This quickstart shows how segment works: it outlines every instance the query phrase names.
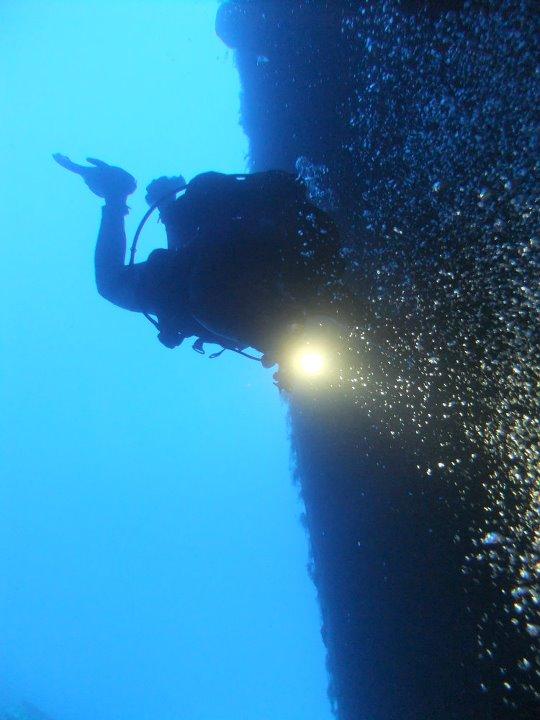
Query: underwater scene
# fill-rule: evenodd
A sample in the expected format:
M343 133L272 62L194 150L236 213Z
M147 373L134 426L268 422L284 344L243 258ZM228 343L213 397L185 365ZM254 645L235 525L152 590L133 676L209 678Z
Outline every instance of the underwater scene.
M535 720L540 717L539 196L540 12L535 0L49 0L7 0L0 6L3 180L3 344L1 357L0 720Z

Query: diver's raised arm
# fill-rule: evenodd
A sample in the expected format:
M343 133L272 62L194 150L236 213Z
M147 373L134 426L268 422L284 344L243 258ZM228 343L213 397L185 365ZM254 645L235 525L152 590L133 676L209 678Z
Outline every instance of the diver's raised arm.
M97 290L101 296L118 306L126 309L140 312L146 310L141 305L137 296L138 275L137 271L140 266L125 266L126 244L126 237L124 223L124 218L128 211L125 200L123 204L119 204L106 202L102 209L102 217L97 239L95 251L95 277Z
M54 159L64 168L76 174L80 175L93 193L105 199L105 204L102 209L102 218L98 235L95 253L95 275L98 292L109 301L121 307L136 311L143 310L137 299L137 273L135 269L125 265L126 239L124 224L124 217L129 211L126 203L128 195L136 189L136 181L131 175L119 167L115 167L95 158L88 158L91 167L76 164L65 155L55 154Z

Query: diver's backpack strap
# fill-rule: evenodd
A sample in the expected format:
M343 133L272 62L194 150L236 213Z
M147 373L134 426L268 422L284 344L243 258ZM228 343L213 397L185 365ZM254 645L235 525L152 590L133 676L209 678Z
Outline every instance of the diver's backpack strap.
M192 346L192 349L199 354L204 355L205 355L204 344L203 338L198 337Z
M214 359L219 357L224 353L227 348L224 348L224 346L221 350L213 353L209 356L210 359Z
M192 347L193 350L198 353L204 355L205 353L204 346L205 340L199 336L193 344ZM222 347L222 349L209 355L209 359L214 359L220 356L228 348Z
M208 357L211 359L215 359L219 357L227 350L234 352L252 360L259 362L262 358L248 354L242 349L232 344L230 345L223 345L223 340L216 341L214 338L204 338L198 337L192 346L192 349L199 354L205 355L204 345L206 341L212 344L218 344L222 345L222 349L213 353Z

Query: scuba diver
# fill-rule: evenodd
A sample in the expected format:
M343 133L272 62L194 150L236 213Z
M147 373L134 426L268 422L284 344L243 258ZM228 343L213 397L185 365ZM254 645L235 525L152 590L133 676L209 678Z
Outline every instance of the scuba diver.
M308 317L333 312L341 269L339 237L333 220L309 200L305 186L291 174L279 170L247 175L232 175L210 172L198 175L187 184L181 176L154 180L147 188L146 200L151 207L158 209L167 234L167 248L153 250L145 262L134 263L135 243L132 250L130 262L126 265L126 238L124 219L128 213L127 198L137 187L135 179L126 171L94 158L88 158L89 166L76 164L64 155L54 154L54 158L62 167L81 176L91 191L105 200L95 251L95 275L98 292L109 301L125 309L145 314L158 330L158 338L168 348L178 347L186 338L195 338L193 349L203 353L205 342L244 354L247 347L262 352L261 362L266 368L278 362L287 338L305 327Z

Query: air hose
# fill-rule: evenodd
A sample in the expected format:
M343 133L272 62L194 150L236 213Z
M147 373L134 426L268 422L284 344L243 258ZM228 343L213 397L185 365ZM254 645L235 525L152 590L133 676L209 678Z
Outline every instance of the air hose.
M149 218L162 202L174 196L187 188L187 184L185 184L168 192L159 198L156 202L152 204L142 218L135 232L130 251L130 255L129 264L130 266L134 264L135 256L137 249L138 240L145 225Z

